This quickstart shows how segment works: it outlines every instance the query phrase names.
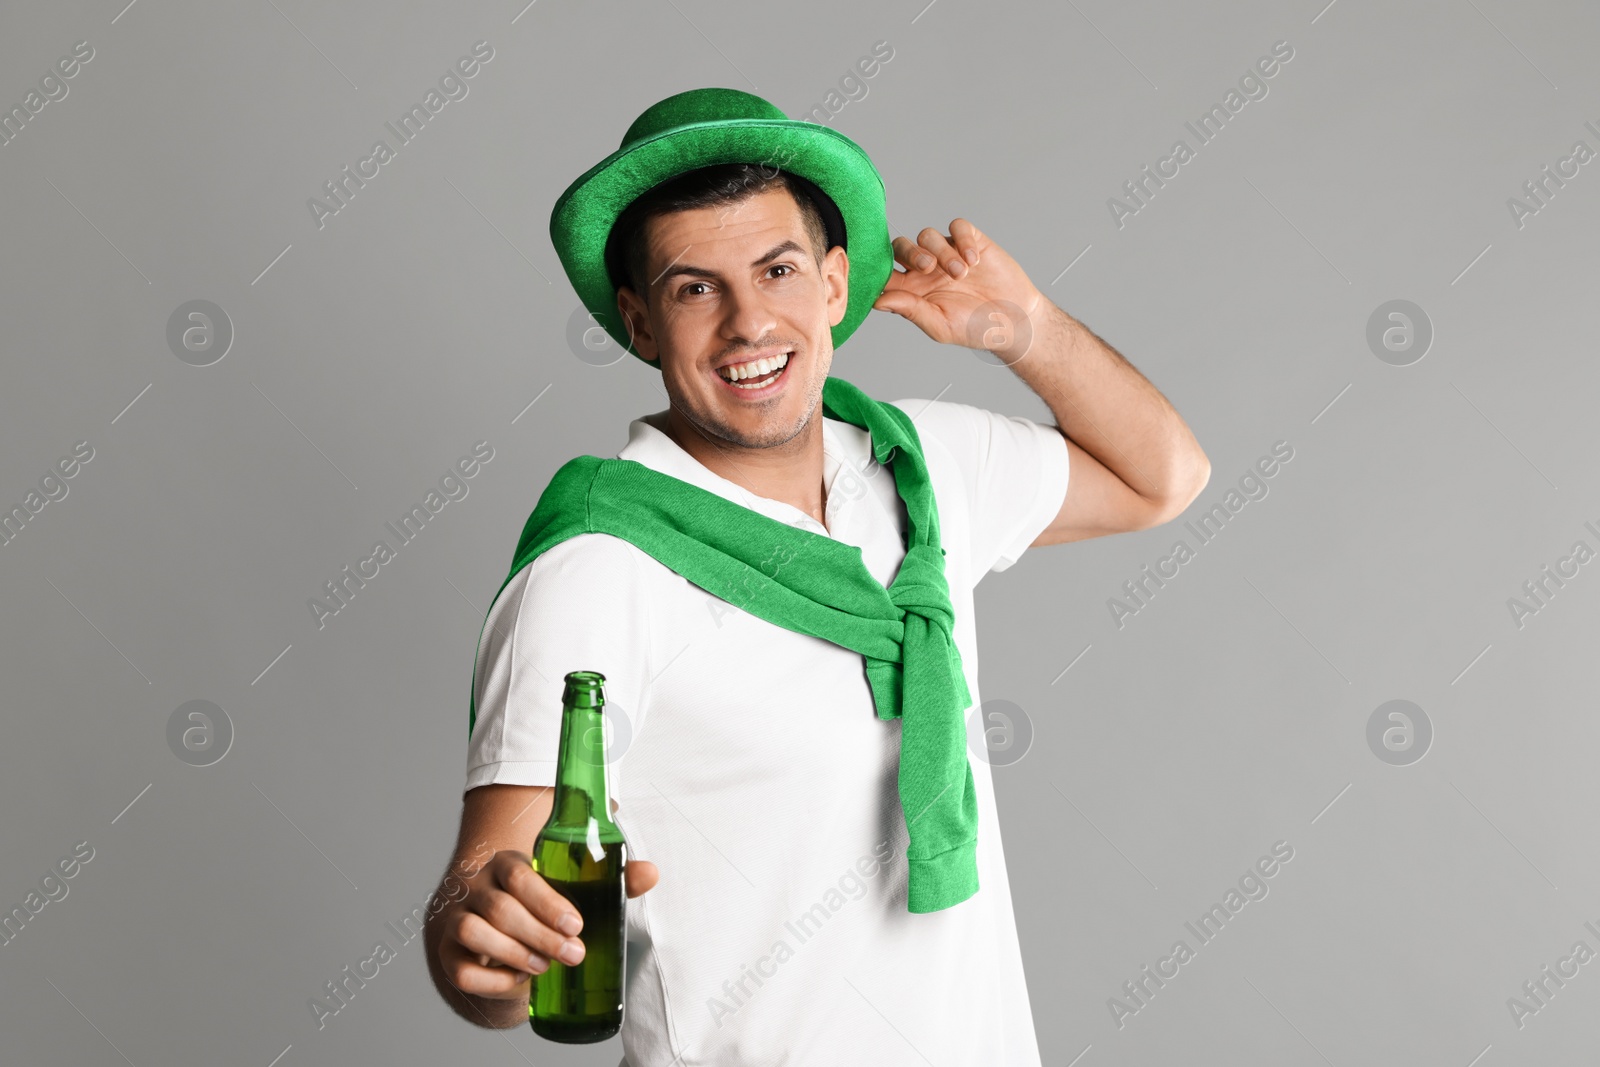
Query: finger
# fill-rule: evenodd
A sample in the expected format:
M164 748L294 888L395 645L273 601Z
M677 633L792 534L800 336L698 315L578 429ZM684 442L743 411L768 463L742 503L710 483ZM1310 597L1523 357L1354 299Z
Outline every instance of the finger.
M901 236L893 239L892 246L895 261L908 272L915 270L921 273L927 273L936 266L937 261L925 252L913 241L909 237Z
M975 266L979 263L980 244L987 239L968 219L958 218L951 223L951 236L957 250L970 265Z
M522 956L505 958L503 962L527 970L532 966L530 955L571 964L580 963L584 954L584 946L579 938L572 936L531 912L523 901L510 892L489 888L468 899L469 911L479 916L498 932L520 943ZM527 874L536 879L540 877L530 870ZM571 905L561 898L563 906L570 909ZM555 894L554 890L547 886L545 891Z
M531 867L531 862L508 857L508 862L497 864L493 873L494 885L515 899L538 924L560 933L577 934L581 928L582 916L572 904ZM515 929L506 931L516 935Z
M919 299L914 295L897 288L887 288L875 300L872 307L877 310L890 312L907 318Z
M524 970L505 967L489 961L488 957L447 938L439 946L440 967L446 978L458 989L465 993L495 999L519 1000L529 995L531 976Z
M642 860L631 860L626 865L624 871L624 879L627 897L632 898L642 895L659 882L659 870L653 862Z
M968 267L964 260L943 234L931 227L926 227L919 234L919 243L928 253L936 258L938 262L951 277L959 279L967 273Z
M550 964L550 954L531 950L527 944L501 930L490 920L475 912L463 910L456 915L449 940L479 957L471 965L489 973L477 976L480 981L507 987L507 980L517 975L542 973ZM493 972L497 970L502 972L497 980ZM510 981L509 986L514 988L518 981Z
M576 936L582 929L582 917L576 908L528 865L496 860L493 885L468 898L467 905L501 931L521 941L533 950L569 963L580 962L584 948ZM576 958L563 951L568 949Z
M458 944L446 940L439 946L439 960L442 971L451 984L464 993L494 999L518 1000L528 995L527 985L532 978L528 973L496 965L490 966L482 962L484 957Z
M659 871L654 863L646 860L630 860L625 864L624 871L625 890L629 898L637 897L652 888L659 881ZM619 805L613 797L611 804L613 815L617 812Z

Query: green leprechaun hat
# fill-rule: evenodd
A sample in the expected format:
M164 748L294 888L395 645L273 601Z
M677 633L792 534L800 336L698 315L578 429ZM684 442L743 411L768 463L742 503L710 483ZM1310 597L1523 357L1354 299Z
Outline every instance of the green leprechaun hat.
M830 330L836 350L866 318L893 270L893 252L887 225L883 181L869 157L854 141L833 129L811 122L791 119L765 99L738 90L710 87L686 91L663 99L645 110L626 131L619 149L585 172L564 191L552 211L550 237L563 267L584 306L613 339L643 362L660 369L660 362L648 360L632 349L628 329L617 309L617 252L609 241L615 221L631 202L654 186L689 171L718 164L747 163L787 172L818 205L827 230L829 247L843 245L849 258L848 305L843 319Z

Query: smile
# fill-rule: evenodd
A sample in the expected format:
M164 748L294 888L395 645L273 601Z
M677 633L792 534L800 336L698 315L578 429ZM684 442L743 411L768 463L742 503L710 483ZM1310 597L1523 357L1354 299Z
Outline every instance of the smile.
M792 353L781 353L775 356L747 362L719 369L716 374L727 386L744 394L759 393L764 394L767 390L775 388L784 375Z

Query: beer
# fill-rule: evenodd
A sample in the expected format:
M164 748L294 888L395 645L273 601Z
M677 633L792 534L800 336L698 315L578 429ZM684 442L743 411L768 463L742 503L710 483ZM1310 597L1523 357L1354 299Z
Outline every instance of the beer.
M556 783L551 814L531 849L532 868L576 908L584 924L577 936L586 947L583 961L573 966L552 958L548 969L532 978L529 1008L530 1026L541 1037L564 1043L585 1043L606 1040L619 1032L623 1016L625 955L625 873L627 846L621 829L612 821L606 772L603 673L577 670L566 675Z

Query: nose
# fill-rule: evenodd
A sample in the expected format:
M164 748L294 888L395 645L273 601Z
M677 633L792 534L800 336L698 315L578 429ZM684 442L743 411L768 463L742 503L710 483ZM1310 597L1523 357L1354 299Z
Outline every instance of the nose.
M747 283L730 285L727 291L726 314L722 331L723 338L730 343L742 341L753 345L775 334L777 325L777 315L768 305L766 298L757 287Z

